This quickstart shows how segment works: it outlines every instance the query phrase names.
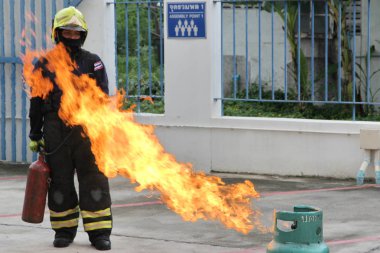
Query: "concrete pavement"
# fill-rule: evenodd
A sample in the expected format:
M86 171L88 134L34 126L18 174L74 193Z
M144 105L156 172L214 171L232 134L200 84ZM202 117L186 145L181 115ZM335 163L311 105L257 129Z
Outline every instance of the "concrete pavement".
M321 208L324 213L324 237L332 253L359 253L380 252L380 188L372 182L368 182L362 187L357 187L354 180L344 180L313 178L226 174L216 174L229 184L242 181L246 179L251 180L262 196L260 200L253 203L261 208L263 215L263 221L268 227L272 224L273 210L292 210L294 205L304 204ZM225 229L220 223L211 221L185 222L176 214L171 211L159 201L157 193L143 192L137 193L127 179L121 177L110 180L113 203L114 227L112 237L112 252L143 253L147 252L166 253L192 252L197 253L244 253L265 252L266 247L272 238L272 234L262 234L254 230L246 236L231 230ZM42 224L30 224L22 221L21 216L26 178L27 165L0 163L0 252L97 252L89 244L87 236L81 224L75 241L70 247L63 249L53 248L52 243L54 235L50 227L47 213Z

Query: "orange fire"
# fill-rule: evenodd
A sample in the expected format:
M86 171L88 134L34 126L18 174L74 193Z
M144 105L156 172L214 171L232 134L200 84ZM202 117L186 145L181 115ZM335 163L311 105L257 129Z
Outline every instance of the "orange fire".
M91 141L92 149L99 167L106 176L111 178L120 175L130 179L132 183L139 183L135 191L141 191L145 189L160 191L161 195L161 200L172 210L182 216L185 221L195 221L199 219L210 220L218 220L228 227L245 234L253 229L266 230L260 221L261 213L255 208L251 208L251 199L260 197L249 180L243 183L227 185L218 177L206 175L202 172L193 172L191 164L179 163L173 155L166 152L155 135L153 126L140 124L134 121L132 110L122 110L120 106L124 94L120 93L113 97L108 97L97 87L96 82L87 75L76 76L72 72L75 66L63 46L59 45L47 52L27 52L23 58L24 64L24 77L30 88L30 96L37 96L45 98L54 86L49 79L44 78L40 70L34 70L33 59L43 57L48 61L47 68L56 74L55 82L63 92L59 116L69 125L81 125Z

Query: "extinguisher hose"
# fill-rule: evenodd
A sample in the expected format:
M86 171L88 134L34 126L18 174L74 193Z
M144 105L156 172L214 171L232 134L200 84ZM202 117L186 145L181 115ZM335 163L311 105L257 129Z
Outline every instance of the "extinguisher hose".
M50 152L46 152L43 148L40 148L40 154L41 152L44 156L48 156L56 153L66 142L72 134L73 132L73 130L71 130L64 139L54 150Z

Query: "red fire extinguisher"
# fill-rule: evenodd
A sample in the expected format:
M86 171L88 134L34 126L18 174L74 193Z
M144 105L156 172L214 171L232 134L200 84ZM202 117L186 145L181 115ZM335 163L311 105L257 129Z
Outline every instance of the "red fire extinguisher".
M45 161L44 156L41 151L39 154L38 160L32 163L29 168L28 173L24 201L22 216L22 220L29 223L41 223L43 220L44 214L49 181L50 179L49 175L50 173L50 169Z

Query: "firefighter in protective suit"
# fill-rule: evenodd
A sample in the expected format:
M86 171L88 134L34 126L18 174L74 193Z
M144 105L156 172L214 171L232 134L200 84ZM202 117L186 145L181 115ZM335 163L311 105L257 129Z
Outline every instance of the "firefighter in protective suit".
M47 153L46 161L51 169L51 181L48 192L48 206L50 210L50 219L52 228L55 232L54 247L68 247L73 241L77 231L79 216L82 215L84 229L88 234L91 244L98 250L111 250L110 236L112 227L111 201L108 180L99 170L95 162L95 158L91 151L91 144L89 138L84 136L81 126L70 127L65 125L58 115L62 92L54 82L55 74L59 69L50 72L46 67L46 60L41 59L36 63L35 68L42 68L43 74L52 81L54 88L46 99L35 97L31 99L29 116L30 120L30 149L35 152L43 145ZM55 43L63 43L71 57L78 67L73 73L77 75L86 74L95 79L97 84L108 95L108 80L104 65L98 56L82 49L88 30L84 17L80 11L73 7L67 7L56 13L52 29L52 38ZM74 184L74 175L76 171L79 184L79 200Z

